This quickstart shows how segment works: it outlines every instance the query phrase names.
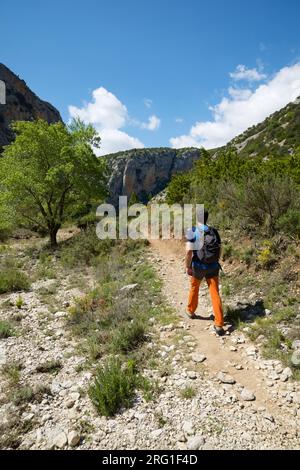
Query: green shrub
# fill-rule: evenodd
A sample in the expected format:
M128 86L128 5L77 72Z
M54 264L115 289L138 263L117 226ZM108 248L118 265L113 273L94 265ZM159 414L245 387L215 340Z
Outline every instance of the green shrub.
M241 261L243 261L246 265L248 267L252 264L254 257L255 250L252 248L246 248L241 254Z
M143 324L139 321L134 320L132 323L127 323L119 328L113 337L112 342L112 348L114 352L121 352L125 353L130 351L138 347L145 339L145 328Z
M30 282L26 274L19 270L14 267L10 267L0 266L0 294L11 292L14 292L22 290L28 290L30 286Z
M102 240L99 239L96 234L95 228L88 228L86 231L82 232L64 243L61 247L60 253L61 261L65 266L69 268L81 265L92 265L97 257L101 254L105 254L109 253L116 242L110 239Z
M16 406L34 401L34 391L32 387L28 386L21 386L14 391L12 399L13 402Z
M277 222L277 226L278 230L284 233L293 237L294 236L300 238L300 211L296 209L289 209L288 211L279 218Z
M10 362L3 365L2 368L2 373L8 378L11 383L16 384L19 382L20 378L20 371L21 371L23 367L22 363L18 361L13 361L15 362Z
M41 364L36 367L36 372L41 373L55 373L59 371L62 367L62 365L61 361L57 360L50 360Z
M231 292L230 284L226 282L226 284L223 280L222 287L222 293L224 296L228 296L232 293Z
M100 414L104 416L113 416L122 408L128 408L132 403L134 398L136 385L137 385L137 376L134 365L129 361L124 367L118 359L111 359L97 370L94 381L89 390L89 395L94 405Z
M234 250L231 244L227 244L225 243L222 247L222 257L223 261L230 259L233 255Z
M19 295L16 301L16 307L19 309L21 309L24 304L24 302L23 298Z
M265 240L262 245L262 247L258 250L257 257L257 262L258 266L264 269L268 269L272 267L276 261L277 257L275 256L272 242L268 240Z
M180 391L180 396L185 399L191 399L195 397L196 396L196 392L195 388L191 386L188 386L186 387Z
M12 326L8 321L0 320L0 339L4 339L15 335L15 332Z

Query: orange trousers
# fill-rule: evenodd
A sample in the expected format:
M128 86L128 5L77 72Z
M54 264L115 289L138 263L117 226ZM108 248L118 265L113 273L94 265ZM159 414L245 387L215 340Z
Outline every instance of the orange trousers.
M207 278L206 280L210 293L215 319L215 325L219 327L223 327L224 323L222 304L219 292L219 280L218 276L211 278ZM200 288L201 281L195 277L191 277L191 283L187 308L190 313L195 313L198 306L199 286Z

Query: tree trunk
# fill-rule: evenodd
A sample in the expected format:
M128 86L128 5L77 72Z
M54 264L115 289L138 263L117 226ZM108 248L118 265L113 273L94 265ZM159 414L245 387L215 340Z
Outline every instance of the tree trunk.
M57 234L60 227L61 226L54 226L49 229L50 240L50 244L52 248L56 248L58 244L57 241Z

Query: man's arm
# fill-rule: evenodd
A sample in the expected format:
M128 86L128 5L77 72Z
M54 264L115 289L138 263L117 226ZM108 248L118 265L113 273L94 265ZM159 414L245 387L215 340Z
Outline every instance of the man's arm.
M192 270L191 266L193 254L193 252L194 251L190 250L186 252L185 263L186 273L191 276L192 276Z

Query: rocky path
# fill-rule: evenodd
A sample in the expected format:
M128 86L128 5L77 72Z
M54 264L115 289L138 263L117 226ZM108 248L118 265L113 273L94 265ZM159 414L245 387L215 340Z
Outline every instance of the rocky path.
M158 274L163 281L163 291L170 304L174 307L178 314L190 328L190 335L194 338L195 344L193 357L203 362L207 376L223 385L224 395L239 401L242 408L246 404L254 413L259 412L272 423L276 423L276 427L273 431L278 435L279 442L284 445L286 436L293 437L300 437L300 391L299 384L291 381L291 369L283 367L279 361L262 359L258 350L247 338L243 331L234 331L221 338L215 335L212 322L210 318L213 312L205 280L201 286L197 315L199 319L191 320L185 317L185 310L189 285L189 279L184 270L184 248L180 242L174 241L151 241L152 256L150 258ZM260 429L255 427L255 437L259 437ZM239 426L233 418L232 427ZM226 325L225 329L230 329L230 325ZM224 412L221 406L220 415ZM234 407L232 411L234 417Z
M21 363L20 385L39 392L40 398L18 404L10 395L8 375L0 371L0 425L2 435L16 433L18 448L23 449L268 449L299 449L300 399L299 385L291 381L289 370L284 370L278 361L264 361L242 332L235 332L223 338L217 338L211 330L211 320L191 321L183 316L188 286L188 280L183 271L183 252L181 246L174 243L155 242L145 255L163 281L165 297L173 309L169 324L160 324L151 318L151 338L146 345L155 359L155 363L146 365L143 374L159 386L159 394L148 403L139 392L133 407L109 419L99 416L93 407L86 392L92 380L93 371L82 367L86 359L78 347L76 339L70 335L65 323L69 305L82 291L83 281L78 279L74 286L74 274L62 279L40 280L33 284L30 291L22 293L24 304L20 310L16 306L17 294L7 294L0 297L5 306L0 313L0 320L18 317L18 335L0 340L2 366ZM201 291L199 314L208 318L211 311L205 287ZM59 371L40 371L38 366L52 361L60 363ZM90 273L83 273L89 290L96 281Z

